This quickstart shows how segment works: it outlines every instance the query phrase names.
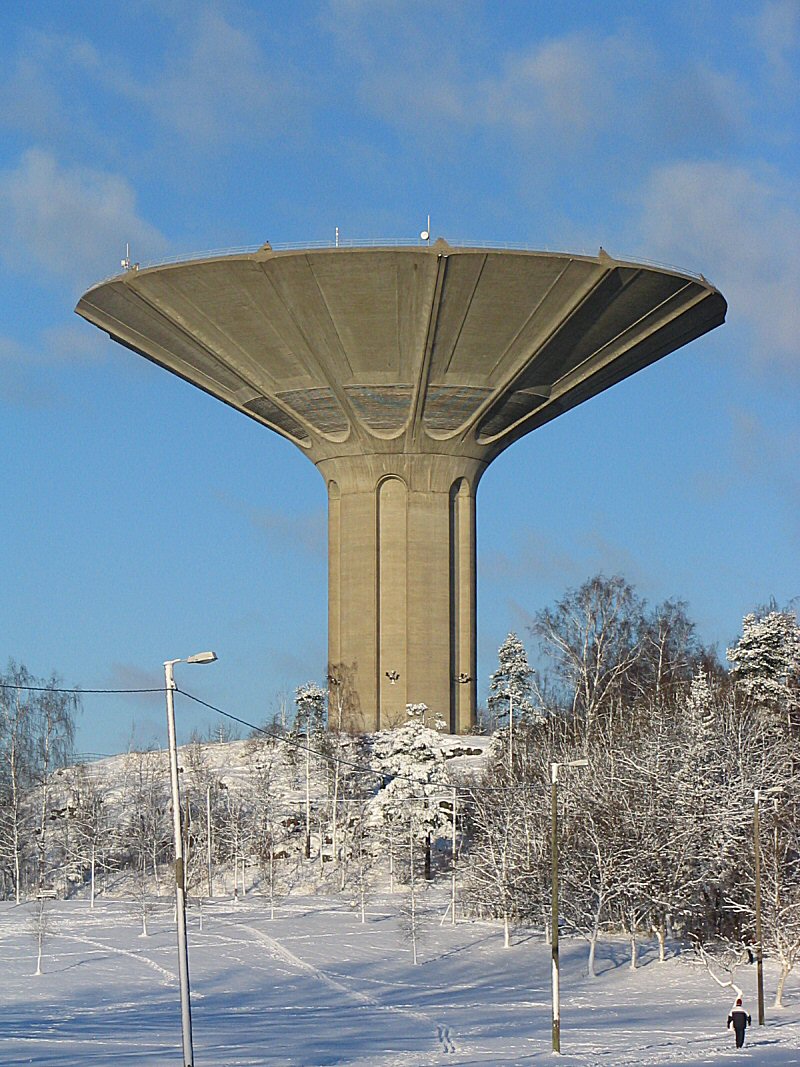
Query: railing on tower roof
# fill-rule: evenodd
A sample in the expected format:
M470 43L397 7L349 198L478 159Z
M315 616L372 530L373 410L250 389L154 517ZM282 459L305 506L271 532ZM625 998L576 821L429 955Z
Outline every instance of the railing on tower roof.
M436 243L414 238L376 238L358 239L338 238L340 239L268 244L272 252L310 251L336 249L416 247L423 248ZM565 250L508 242L472 241L444 239L451 248L499 251L514 251L597 259L598 250L578 249ZM141 270L205 260L254 254L266 246L262 244L233 247L181 254L133 264L130 269ZM648 259L608 254L615 263L653 268L677 273L692 278L705 284L709 284L702 274L670 264ZM94 284L100 285L127 272L121 271L106 277Z

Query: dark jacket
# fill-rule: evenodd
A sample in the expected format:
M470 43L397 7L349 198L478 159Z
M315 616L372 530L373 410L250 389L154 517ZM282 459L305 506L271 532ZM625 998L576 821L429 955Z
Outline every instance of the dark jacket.
M735 1031L744 1031L746 1027L751 1025L751 1017L742 1006L737 1006L732 1009L727 1021L727 1027L730 1028L732 1023Z

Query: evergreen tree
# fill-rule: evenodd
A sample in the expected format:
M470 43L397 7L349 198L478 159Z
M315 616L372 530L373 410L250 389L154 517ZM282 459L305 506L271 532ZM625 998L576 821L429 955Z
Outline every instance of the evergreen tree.
M295 703L296 711L293 729L295 736L301 732L304 736L305 788L305 817L306 821L305 854L307 860L311 855L311 743L312 736L321 732L325 724L327 691L313 683L309 682L296 688L295 695ZM323 845L320 840L320 850Z
M739 689L756 703L786 716L791 723L793 714L800 709L800 630L795 613L786 611L773 611L763 615L749 614L744 618L742 636L734 646L726 651L727 657L732 664L732 676Z
M448 805L451 791L446 790L445 756L440 733L424 725L419 716L413 714L402 727L379 734L374 743L373 755L376 766L383 778L383 785L369 804L369 822L374 826L380 826L390 833L400 833L405 841L411 825L414 836L426 841L426 875L430 874L430 847L432 838L449 830Z
M498 650L498 668L491 676L489 688L488 706L497 722L507 721L511 708L515 721L522 723L527 722L541 716L541 710L534 701L534 671L530 666L525 648L515 632L510 632Z

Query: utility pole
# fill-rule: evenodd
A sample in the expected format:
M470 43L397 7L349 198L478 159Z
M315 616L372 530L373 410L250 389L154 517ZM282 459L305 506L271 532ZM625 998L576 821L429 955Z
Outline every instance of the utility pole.
M562 763L551 763L551 770L551 948L552 962L551 971L552 993L552 1052L560 1054L560 1008L559 911L558 868L558 822L557 791L558 771L560 767L588 767L588 759L581 759Z
M188 948L186 928L185 876L184 844L182 831L176 732L174 712L174 693L176 686L174 679L174 665L181 662L202 664L213 662L218 658L214 652L204 652L182 659L167 660L164 664L171 792L175 857L176 918L183 1055L184 1067L193 1067L193 1045L190 994Z
M457 791L455 786L452 791L452 829L451 852L451 924L456 925L456 865L457 835L456 831L457 823Z
M508 763L509 783L513 776L513 694L509 689L509 733L508 756Z
M755 901L756 949L757 983L758 1009L758 1026L765 1026L764 988L763 981L763 946L761 904L761 859L760 836L760 791L757 787L754 791L754 812L753 817L754 851Z
M760 804L762 795L769 794L778 794L783 792L783 786L775 786L763 790L758 788L754 788L753 824L755 899L755 923L758 1009L758 1026L765 1026L764 984L763 979L763 940L762 917L761 866Z
M211 814L211 784L207 785L206 807L207 825L207 890L209 899L213 899L213 882L212 859L212 837Z

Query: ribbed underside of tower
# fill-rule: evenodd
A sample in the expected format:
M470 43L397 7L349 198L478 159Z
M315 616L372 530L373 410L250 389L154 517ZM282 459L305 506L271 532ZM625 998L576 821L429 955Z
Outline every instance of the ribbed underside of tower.
M476 593L475 492L487 464L518 438L724 322L726 304L721 294L703 278L609 258L455 247L438 240L433 246L274 251L268 246L248 254L213 257L129 272L88 290L75 310L119 342L179 375L288 439L313 461L327 482L329 505L329 676L331 721L353 731L372 730L402 721L407 703L424 702L458 733L472 729L476 704Z

